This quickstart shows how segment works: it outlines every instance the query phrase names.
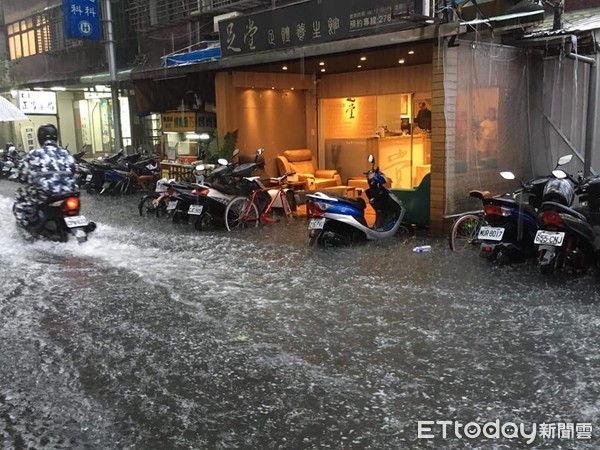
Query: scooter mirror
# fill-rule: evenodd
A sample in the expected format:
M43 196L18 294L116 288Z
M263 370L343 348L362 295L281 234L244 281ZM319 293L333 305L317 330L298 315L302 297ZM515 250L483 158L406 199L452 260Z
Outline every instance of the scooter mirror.
M567 155L560 157L558 161L558 166L564 165L568 163L572 160L573 155Z
M232 154L232 157L234 157L238 155L239 155L240 151L239 148L235 148Z
M205 170L205 166L203 165L197 165L195 169L197 170L195 171L201 172L199 171L203 171Z
M507 180L513 180L516 178L514 174L512 172L508 171L502 171L504 172L500 172L501 177Z
M368 157L368 162L372 164L374 163L375 159L373 155L371 153Z
M263 148L258 148L256 153L258 157L259 156L262 155L265 151L265 149Z
M228 163L227 159L223 158L219 158L217 162L221 165L228 165Z
M562 179L567 178L567 174L564 171L560 170L556 170L552 171L553 176L554 176L557 178Z

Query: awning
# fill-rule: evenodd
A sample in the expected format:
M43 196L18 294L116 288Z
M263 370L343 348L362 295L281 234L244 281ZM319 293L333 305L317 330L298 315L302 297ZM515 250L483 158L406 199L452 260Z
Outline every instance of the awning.
M552 15L548 15L542 23L534 27L527 33L522 36L522 41L542 41L546 42L558 38L562 38L567 35L576 34L580 34L600 29L600 8L590 8L590 9L571 11L563 13L563 27L558 30L553 30L554 18ZM597 53L598 49L590 48L591 53Z
M80 78L80 82L84 84L107 84L111 81L109 72L102 72L83 76ZM130 76L132 72L132 68L128 68L117 72L117 79L119 82L126 81L130 80Z
M161 58L161 67L168 67L184 65L207 61L214 60L221 58L221 50L219 41L203 41L185 49L185 51L170 54ZM195 49L195 47L205 47L203 48L199 48Z

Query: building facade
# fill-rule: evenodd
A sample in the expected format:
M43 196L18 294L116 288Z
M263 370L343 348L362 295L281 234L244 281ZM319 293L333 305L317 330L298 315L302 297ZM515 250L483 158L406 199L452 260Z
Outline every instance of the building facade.
M275 158L286 149L309 148L322 168L336 168L345 180L362 174L368 152L376 153L394 188L410 188L431 172L430 226L434 233L444 233L452 216L469 207L467 191L477 188L498 192L513 187L499 182L498 170L507 169L526 176L549 171L560 153L577 152L583 161L594 141L597 118L587 112L597 97L594 66L588 61L571 57L573 52L597 61L597 11L585 0L566 0L563 11L570 18L562 28L555 29L554 16L561 8L537 1L497 1L459 2L455 9L447 1L304 2L265 0L135 0L111 2L117 13L117 56L121 79L119 87L129 109L130 132L125 145L158 144L163 156L198 156L198 144L186 138L186 131L211 131L219 136L237 130L237 146L248 156L258 147L266 148L267 172L276 175ZM110 99L93 99L108 78L104 44L83 40L65 40L57 20L62 2L28 0L18 7L3 5L11 87L21 91L46 90L64 84L67 90L57 93L57 119L62 136L79 147L88 143L104 152L111 148ZM169 66L167 57L201 53L217 41L221 56ZM422 105L431 112L430 129L418 127L418 112ZM167 128L188 113L194 113L184 127L167 133ZM600 163L594 154L586 159L593 170ZM84 116L90 117L88 127L100 131L86 131ZM46 23L57 24L50 33ZM29 22L32 26L35 38L30 38Z

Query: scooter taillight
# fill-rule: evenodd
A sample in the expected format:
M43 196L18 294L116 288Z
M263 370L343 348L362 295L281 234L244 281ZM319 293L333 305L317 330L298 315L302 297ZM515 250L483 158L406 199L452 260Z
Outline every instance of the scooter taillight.
M502 207L498 205L489 204L484 206L484 211L486 215L500 216L507 217L511 215L512 213L510 209Z
M202 188L198 189L193 189L191 193L195 195L208 195L209 191L210 190L205 188Z
M308 201L306 205L307 209L307 213L309 217L312 216L317 216L315 217L323 216L324 212L324 210L320 208L318 204L312 201Z
M541 219L543 224L546 225L552 225L560 227L562 227L564 224L563 220L559 213L552 211L548 211L543 213Z
M73 216L78 214L80 207L80 201L78 197L69 197L63 202L62 206L62 210L65 215L69 216Z

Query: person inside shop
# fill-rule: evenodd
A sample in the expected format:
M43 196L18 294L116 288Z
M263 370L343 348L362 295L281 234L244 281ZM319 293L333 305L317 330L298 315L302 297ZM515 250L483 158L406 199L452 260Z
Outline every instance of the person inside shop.
M497 110L493 107L489 107L484 117L484 118L481 122L479 128L479 154L481 159L484 159L496 156L497 150L497 133L498 129L497 122Z
M59 194L72 192L77 190L75 160L68 151L58 144L58 133L56 127L52 124L45 124L38 127L37 136L41 148L32 150L21 159L18 167L16 176L17 180L28 185L17 188L15 195L16 200L13 211L19 226L24 227L35 225L38 219L36 208L50 197Z
M431 131L431 110L427 106L426 102L420 102L419 105L419 110L417 116L415 120L418 126L422 130L427 131Z

